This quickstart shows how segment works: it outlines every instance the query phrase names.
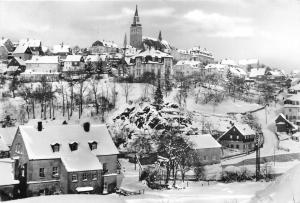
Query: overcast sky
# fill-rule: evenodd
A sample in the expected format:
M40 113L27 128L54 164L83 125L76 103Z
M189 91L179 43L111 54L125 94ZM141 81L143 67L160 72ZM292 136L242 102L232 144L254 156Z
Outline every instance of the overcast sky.
M217 59L228 58L236 59L253 58L258 58L261 63L290 70L295 69L300 69L300 0L187 0L177 1L169 0L103 1L6 1L0 0L0 35L16 40L23 38L30 38L41 39L45 45L51 45L63 42L67 44L85 47L89 46L98 39L112 40L121 45L126 31L129 39L129 28L132 21L136 3L138 5L140 20L143 27L143 35L157 38L159 30L162 30L162 37L172 45L178 48L190 48L197 45L211 50Z

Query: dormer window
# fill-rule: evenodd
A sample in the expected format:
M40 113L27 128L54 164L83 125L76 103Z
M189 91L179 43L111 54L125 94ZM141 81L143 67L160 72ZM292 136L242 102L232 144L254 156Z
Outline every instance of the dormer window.
M69 146L71 151L74 151L78 149L78 143L76 142L72 142L74 143L70 143Z
M91 142L88 143L91 150L96 150L97 148L97 142L95 141Z
M53 152L59 152L60 148L60 144L58 143L54 143L56 144L52 144L51 147Z

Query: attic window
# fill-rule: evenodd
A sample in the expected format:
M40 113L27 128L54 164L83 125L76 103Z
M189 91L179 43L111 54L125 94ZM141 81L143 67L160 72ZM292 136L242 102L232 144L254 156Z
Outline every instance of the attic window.
M51 147L53 152L59 152L60 146L60 144L58 143L54 143L56 144L52 144Z
M97 149L97 142L95 141L91 142L88 143L91 150L93 150Z
M76 142L72 142L74 143L70 143L69 146L71 151L74 151L78 149L78 143Z

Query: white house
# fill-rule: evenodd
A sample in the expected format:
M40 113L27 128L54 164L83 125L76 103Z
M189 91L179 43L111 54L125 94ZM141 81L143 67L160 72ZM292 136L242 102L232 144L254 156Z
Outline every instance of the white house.
M182 60L181 60L177 62L177 63L173 68L173 69L174 76L189 76L196 75L200 73L202 69L202 62L198 61Z
M64 65L62 69L63 72L79 72L84 70L84 66L85 62L83 56L81 55L68 55L64 61Z

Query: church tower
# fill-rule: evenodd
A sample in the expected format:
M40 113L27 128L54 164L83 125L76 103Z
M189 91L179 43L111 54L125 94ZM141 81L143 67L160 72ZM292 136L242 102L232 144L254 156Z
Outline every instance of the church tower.
M130 30L130 45L138 49L142 49L143 48L142 41L142 25L140 24L140 20L138 14L138 9L136 5L135 15L134 13L133 22L131 25Z

